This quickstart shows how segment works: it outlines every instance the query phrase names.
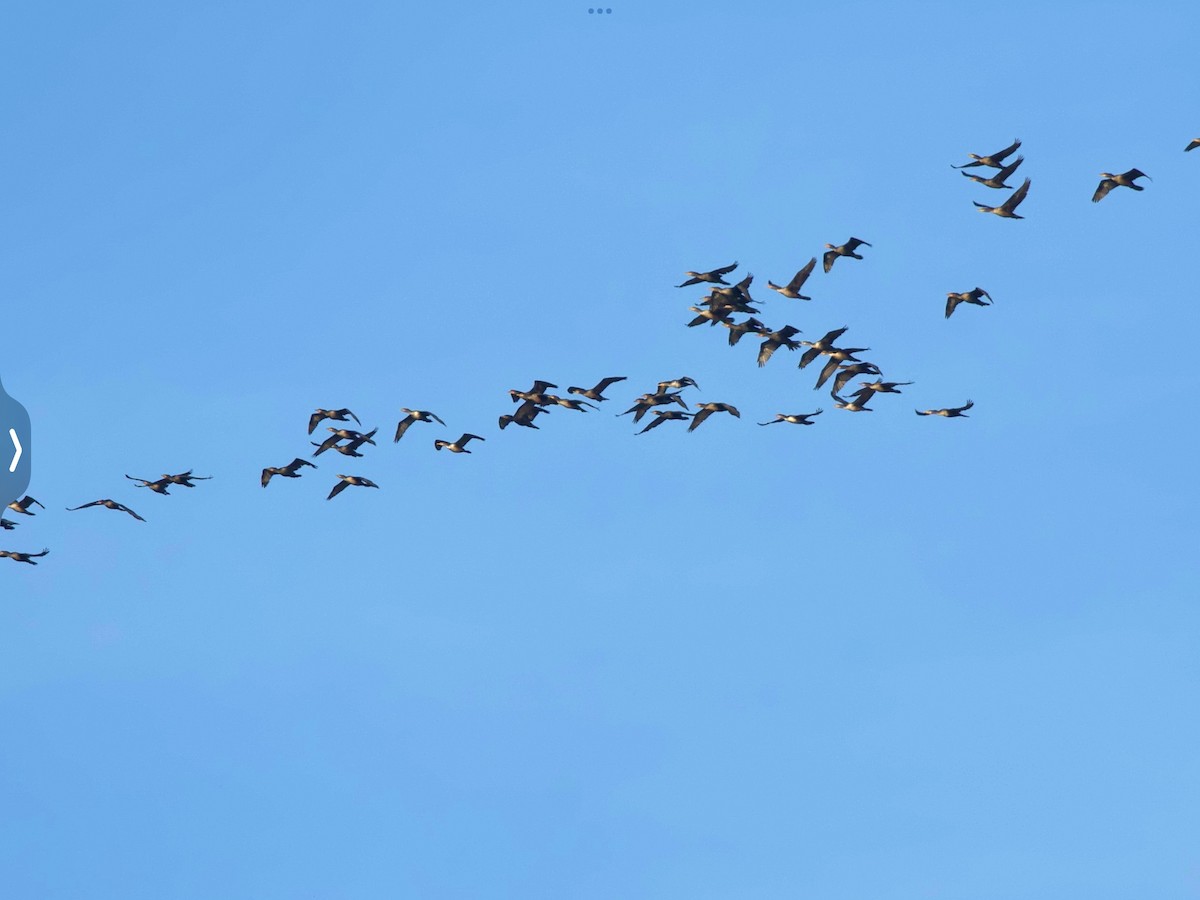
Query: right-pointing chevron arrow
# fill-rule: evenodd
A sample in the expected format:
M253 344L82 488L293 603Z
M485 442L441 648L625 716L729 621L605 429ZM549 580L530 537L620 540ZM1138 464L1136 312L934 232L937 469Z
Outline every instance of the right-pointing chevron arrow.
M15 429L9 428L9 435L15 448L15 453L8 470L10 473L15 472L19 461L23 451Z

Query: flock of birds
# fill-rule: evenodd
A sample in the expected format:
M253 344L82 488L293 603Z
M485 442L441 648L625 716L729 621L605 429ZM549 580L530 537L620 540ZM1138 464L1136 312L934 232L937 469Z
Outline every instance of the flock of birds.
M857 356L870 348L836 346L849 326L831 330L816 341L796 340L801 330L789 324L775 330L755 317L761 313L750 294L753 274L732 285L723 277L738 269L738 262L704 272L689 271L679 288L706 284L710 292L688 308L696 314L687 327L723 325L728 331L728 346L735 346L748 334L760 340L756 364L764 367L777 350L807 348L797 364L802 370L822 356L827 359L817 378L815 390L832 381L831 396L836 408L851 412L872 412L866 404L881 394L899 394L910 382L883 381L880 367ZM657 383L655 390L641 394L621 416L631 415L637 424L650 412L654 416L636 435L644 434L668 421L689 421L688 432L693 431L717 412L741 418L740 410L728 402L700 402L692 412L683 396L683 389L700 387L694 379L686 376ZM555 406L584 413L609 399L603 392L627 378L611 375L590 388L568 387L566 392L581 399L548 393L558 385L538 379L528 391L508 391L516 409L499 417L499 429L514 425L538 430L535 420ZM1028 177L1015 189L1005 181L1024 163L1024 156L1005 162L1022 144L1018 141L990 155L969 154L970 161L952 169L988 168L998 170L988 177L965 171L960 172L971 181L994 190L1013 190L1005 202L995 206L972 201L979 211L1011 219L1024 218L1015 211L1028 195L1031 181ZM350 458L361 458L364 445L375 446L376 428L369 432L326 426L331 435L320 442L311 441L315 458L331 450ZM1117 187L1144 190L1135 180L1150 177L1135 167L1123 173L1104 172L1091 200L1098 203ZM151 480L125 474L137 486L165 496L171 486L196 487L194 482L211 479L188 471ZM800 293L817 265L815 255L784 286L768 281L766 286L786 298L807 301L813 298ZM863 260L857 249L873 245L854 236L841 245L826 244L822 259L827 275L840 258ZM304 468L317 468L317 464L298 456L285 465L263 467L260 482L265 489L274 477L299 478ZM948 319L961 304L990 306L993 298L978 286L967 292L948 292L944 317ZM415 423L447 424L431 411L404 408L392 440L398 443ZM323 421L362 423L350 409L317 409L308 418L309 437ZM109 497L66 508L70 512L96 507L122 512L143 523L145 519L131 508ZM471 454L468 443L487 439L467 431L454 441L434 439L435 450ZM349 487L380 488L364 476L339 474L326 499L331 500ZM779 413L761 426L783 423L811 426L824 409L803 413ZM914 410L918 416L965 417L974 404L969 400L962 406ZM37 553L0 550L0 557L32 565L50 552L45 549ZM28 494L6 508L20 515L35 516L32 507L46 508ZM843 394L853 380L874 375L875 381L861 381L847 399ZM17 524L0 514L0 530L14 530ZM1199 137L1184 147L1186 153L1200 147ZM747 317L735 322L735 314Z

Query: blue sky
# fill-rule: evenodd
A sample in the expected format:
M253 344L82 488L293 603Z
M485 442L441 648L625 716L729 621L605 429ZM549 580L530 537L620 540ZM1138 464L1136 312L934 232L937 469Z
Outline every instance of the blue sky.
M1183 4L1004 7L613 2L611 16L563 3L424 6L252 2L185 9L147 3L30 5L9 15L0 67L8 88L2 256L5 388L30 410L37 444L31 493L49 508L2 535L4 549L52 550L37 568L0 560L0 895L24 898L724 897L1184 899L1200 895L1197 500L1190 340L1200 325L1193 293L1200 152L1181 152L1200 131L1192 59L1198 16ZM916 382L863 416L841 412L785 351L759 370L752 340L728 349L722 329L684 328L701 289L675 290L684 272L737 261L771 325L793 324L811 339L839 326L891 380ZM307 452L306 418L315 407L348 407L388 439L354 462L324 454L302 479L258 486L259 471ZM738 405L691 434L671 423L640 437L617 413L658 381L687 374L702 386L687 397ZM1000 202L948 167L1020 139L1032 185L1019 222L978 215L970 201ZM495 426L534 378L587 386L607 375L628 375L599 413L551 412L537 432ZM809 282L810 304L765 289L852 234L874 245ZM159 498L123 479L190 469L214 479ZM1091 204L1099 173L1137 166L1154 181ZM946 292L979 285L996 301L942 318ZM433 410L446 420L389 441L402 406ZM471 457L432 452L433 437L484 434ZM338 472L365 475L381 486L324 499ZM917 418L911 411L970 400L970 419ZM63 510L105 496L130 504L147 523L101 509ZM825 407L814 428L752 423Z

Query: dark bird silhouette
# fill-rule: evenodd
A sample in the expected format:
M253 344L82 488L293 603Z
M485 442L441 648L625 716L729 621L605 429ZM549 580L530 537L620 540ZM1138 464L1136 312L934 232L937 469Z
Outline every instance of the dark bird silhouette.
M126 506L111 499L101 499L73 508L67 508L68 511L75 511L90 507L99 506L103 506L107 509L121 511L127 513L139 521L145 521L142 517Z
M155 481L151 481L126 475L127 479L139 482L138 487L147 487L152 491L164 495L169 495L167 488L173 483L165 477Z
M1185 148L1185 152L1188 152L1194 149L1200 145L1200 138L1192 140Z
M782 346L786 347L790 351L794 351L800 344L792 339L793 335L801 333L799 329L788 325L777 331L765 331L761 333L765 339L760 347L757 361L758 367L763 367L777 349Z
M657 393L662 394L667 393L669 389L681 390L686 387L691 386L699 389L699 385L690 377L685 376L680 378L669 381L659 382L657 386Z
M453 442L449 442L444 440L435 440L435 449L440 450L444 448L449 450L454 453L471 453L472 451L465 449L465 445L472 439L483 441L486 438L470 433L464 433L459 439Z
M700 411L695 413L689 426L688 431L693 431L710 416L717 412L725 412L730 414L737 418L740 418L740 413L738 409L729 404L719 402L699 403L696 408Z
M832 394L836 408L842 409L853 412L860 412L864 411L869 412L874 411L864 405L873 395L873 391L859 391L848 401L840 397L836 393Z
M317 456L329 449L333 449L345 455L356 457L363 456L357 452L361 446L368 443L374 445L373 437L377 432L377 428L366 434L355 431L328 427L332 435L320 444L313 443L319 448L312 456ZM343 445L338 443L343 440L348 442Z
M355 423L361 425L357 417L348 409L330 410L316 409L310 418L308 429L310 436L320 422L327 418L337 421L346 421L349 419L354 419Z
M9 558L17 562L27 563L33 565L39 564L33 560L48 555L48 549L44 549L39 553L26 553L15 551L0 550L0 558Z
M969 292L948 292L945 310L945 319L950 317L959 304L964 303L983 306L991 305L992 299L988 293L979 286ZM982 297L986 297L988 302L982 301Z
M316 468L315 464L300 458L295 458L292 462L285 466L281 467L267 467L262 470L261 481L262 487L266 488L271 478L276 475L289 478L297 478L301 477L299 470L304 466Z
M1119 186L1127 187L1137 191L1143 191L1143 187L1134 183L1135 179L1142 177L1151 178L1138 169L1134 168L1124 173L1116 174L1106 172L1101 174L1101 180L1092 198L1092 202L1098 202L1106 196L1110 191Z
M1000 206L993 207L973 201L974 205L982 212L992 213L1005 218L1021 219L1025 217L1016 214L1013 210L1025 199L1031 182L1030 178L1026 178L1021 186Z
M330 500L349 486L361 486L369 488L380 488L377 484L364 477L340 474L336 476L341 480L332 488L326 500Z
M547 394L545 397L549 405L557 405L569 409L586 413L588 408L594 409L598 409L598 407L586 401L560 397L555 395Z
M11 521L0 517L0 529L5 530L14 530L17 523Z
M832 388L833 393L840 393L845 385L852 379L865 374L877 375L881 374L879 368L874 364L867 362L863 362L839 367Z
M768 281L768 287L791 299L811 300L811 297L801 295L800 290L813 271L816 263L816 259L814 256L803 268L798 271L788 284L781 286Z
M992 176L987 178L969 173L961 172L962 175L984 186L995 189L1013 189L1010 185L1004 183L1009 176L1020 166L1025 157L1021 156Z
M688 309L698 314L686 326L690 328L701 325L707 322L711 326L729 319L735 310L726 306L717 307L713 306L706 309L691 305Z
M729 335L728 342L730 346L734 346L738 343L742 336L748 333L761 334L767 330L765 324L752 316L740 323L732 323L724 320L721 324L729 329Z
M803 369L821 354L834 349L834 343L849 327L844 326L829 332L816 342L806 341L799 341L800 345L809 347L800 359L799 368Z
M917 415L926 416L957 417L967 417L965 411L973 407L973 401L969 400L964 406L956 408L951 408L920 410L915 410Z
M775 418L771 421L762 423L756 423L762 426L784 422L801 425L814 425L815 423L809 420L822 413L824 409L818 408L816 412L805 414L776 414Z
M913 382L884 382L880 379L874 382L864 382L860 383L858 393L865 391L873 391L879 393L890 393L901 394L897 387L904 386L913 384Z
M603 391L615 383L622 381L627 380L627 376L620 376L618 377L610 377L602 379L595 387L589 389L585 389L577 387L568 387L568 393L580 395L590 400L602 402L608 399L602 396Z
M711 283L725 285L729 284L721 277L737 269L738 264L735 260L734 264L702 273L689 271L684 274L690 277L679 285L675 286L681 288L700 283Z
M11 502L7 508L24 515L35 516L36 514L28 510L30 506L35 505L44 509L46 508L39 501L27 495L20 500Z
M661 411L655 410L654 412L655 418L644 428L635 434L643 434L666 421L675 420L683 420L691 417L692 413L683 412L676 410Z
M823 351L823 355L830 358L823 368L813 389L819 389L838 369L841 363L848 362L861 363L853 354L863 352L871 348L848 348L842 349L835 348ZM876 368L875 373L879 372Z
M418 421L423 422L428 422L435 421L444 426L446 424L436 415L429 411L417 410L406 408L401 408L401 411L408 414L398 422L394 438L394 442L398 442L411 425Z
M533 421L538 415L549 412L545 407L539 406L531 401L524 401L512 415L502 415L499 419L499 426L502 431L510 424L514 423L521 426L536 429L540 428Z
M662 405L677 404L687 411L688 406L681 396L681 392L661 392L653 394L644 394L636 400L633 406L621 414L617 414L617 418L634 412L634 423L638 422L651 408Z
M828 242L824 245L827 249L823 256L824 271L828 274L838 257L849 257L861 260L862 256L854 252L859 246L873 246L868 243L852 236L845 244L836 247Z
M549 395L545 393L548 388L557 388L558 386L549 382L540 380L535 380L530 390L524 392L513 389L508 391L514 403L521 401L530 401L540 405L546 405L549 401L545 398Z
M988 156L981 156L972 153L968 154L973 161L961 166L951 166L958 169L983 166L1000 169L1004 167L1003 160L1021 146L1021 142L1018 138L1009 147Z
M164 473L162 477L171 484L192 488L196 486L192 482L195 480L211 480L212 476L194 476L191 469L186 472L172 475Z

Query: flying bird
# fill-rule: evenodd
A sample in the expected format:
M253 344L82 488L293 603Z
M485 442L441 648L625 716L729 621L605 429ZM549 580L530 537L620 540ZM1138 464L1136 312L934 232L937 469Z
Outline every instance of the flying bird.
M915 410L917 415L926 416L957 417L967 417L965 411L973 407L973 401L969 400L964 406L956 408L951 408L920 410Z
M816 342L806 341L800 341L799 345L809 347L802 356L798 367L803 369L823 353L834 349L834 343L849 327L844 326L827 333Z
M800 290L813 271L816 263L815 255L803 268L798 271L788 284L781 286L768 280L768 287L791 299L809 300L813 298L801 294Z
M659 382L657 386L657 393L660 394L666 393L669 389L681 390L686 387L691 386L699 389L699 385L690 377L685 376L680 378L669 381Z
M517 409L513 415L500 415L499 426L502 431L510 424L514 423L518 425L535 429L539 428L533 421L537 415L547 413L547 409L530 401L524 401Z
M1021 186L1000 206L993 207L973 201L974 205L982 212L995 214L1003 218L1023 219L1024 217L1016 214L1013 210L1025 199L1031 182L1030 178L1026 178Z
M11 502L7 508L24 515L35 516L36 514L28 510L31 504L46 509L39 501L27 495L20 500Z
M729 329L729 336L728 340L729 346L734 346L738 343L742 336L748 333L762 334L768 329L763 323L754 317L750 317L740 323L732 323L724 320L721 324Z
M469 453L473 452L465 448L466 443L473 439L484 441L483 437L469 433L464 433L459 439L454 442L450 442L443 440L435 440L435 449L439 451L444 448L449 450L454 453Z
M853 412L874 411L865 406L865 403L869 401L874 392L870 391L859 391L848 401L840 397L836 393L832 394L836 408L842 409Z
M710 402L696 405L699 412L695 413L693 419L689 425L688 432L693 431L712 414L718 412L725 412L730 414L739 419L741 414L737 408L729 404L718 402Z
M761 345L757 360L758 367L763 367L777 349L782 346L786 346L789 351L794 350L800 345L791 338L794 335L802 332L798 329L788 325L777 331L765 331L760 334L765 338Z
M837 371L832 388L833 393L840 393L845 385L853 379L861 375L877 375L882 374L877 366L868 362L862 362L841 366Z
M602 395L603 391L613 384L627 379L626 375L625 376L611 377L602 379L595 387L586 390L579 387L568 387L568 393L581 395L590 400L601 402L607 400Z
M684 282L676 286L680 288L700 283L711 283L725 285L729 284L721 277L736 269L738 264L735 260L734 264L702 273L689 271L684 274L690 277Z
M1106 196L1110 191L1119 186L1127 187L1140 192L1145 188L1134 183L1135 179L1142 177L1151 178L1138 169L1134 168L1123 173L1115 174L1106 172L1101 174L1101 180L1092 198L1092 202L1098 202Z
M0 558L9 558L17 562L27 563L33 565L37 565L34 559L46 556L49 552L47 548L39 553L26 553L15 551L0 550Z
M1194 149L1200 145L1200 138L1192 140L1185 148L1185 152L1188 152Z
M0 529L5 530L14 530L17 523L11 521L0 517Z
M405 408L401 408L401 411L408 414L398 422L394 438L394 442L398 442L407 430L413 423L418 421L425 422L436 421L445 427L445 422L432 412Z
M1013 189L1003 182L1023 163L1024 157L1020 156L1015 161L992 176L987 178L964 172L959 173L971 180L984 186L995 189Z
M332 488L326 500L330 500L349 486L361 486L371 488L380 488L377 484L364 477L340 474L336 476L341 480Z
M192 488L196 486L191 482L194 480L211 480L212 476L194 476L191 469L186 472L174 475L165 473L161 476L171 484Z
M983 306L991 305L991 299L990 294L981 288L977 287L969 292L948 292L945 310L945 318L949 318L960 303L965 303ZM982 301L982 297L987 297L988 302Z
M824 245L827 249L823 256L824 272L829 272L838 257L850 257L860 260L864 258L859 254L854 252L859 246L873 246L868 243L852 236L845 244L836 247L828 242Z
M306 466L316 468L315 464L300 458L296 458L289 464L282 467L267 467L262 470L261 481L262 487L266 488L270 480L273 476L277 475L289 478L297 478L301 477L299 472L300 468Z
M913 384L913 382L883 382L880 378L874 382L864 382L860 383L858 393L869 390L880 393L890 393L901 394L897 387L904 386Z
M771 421L762 423L756 423L762 426L784 422L801 425L814 425L812 418L822 413L824 409L818 408L818 410L812 413L802 414L776 414L775 418Z
M952 166L952 168L960 169L972 167L985 166L1000 169L1004 167L1003 160L1021 146L1021 142L1018 138L1009 147L988 156L981 156L972 153L968 154L974 161L960 166Z
M67 508L68 511L75 511L90 507L99 506L103 506L108 509L125 512L140 521L145 521L142 517L126 506L111 499L101 499L73 508Z
M823 355L830 358L822 370L813 389L819 389L839 368L841 363L848 362L861 363L853 354L866 351L871 348L848 348L842 349L835 348L823 351ZM868 362L875 370L870 374L878 374L878 369ZM871 370L864 369L864 373Z
M146 487L156 493L164 495L169 495L167 488L173 483L165 477L155 481L151 481L126 475L127 479L139 482L138 487Z
M352 418L355 422L361 426L361 422L358 420L357 416L348 409L328 410L317 408L309 419L308 433L311 435L319 423L327 418L338 421L346 421Z
M643 434L666 421L675 420L681 420L689 418L694 414L675 410L662 411L654 410L655 418L637 434Z

